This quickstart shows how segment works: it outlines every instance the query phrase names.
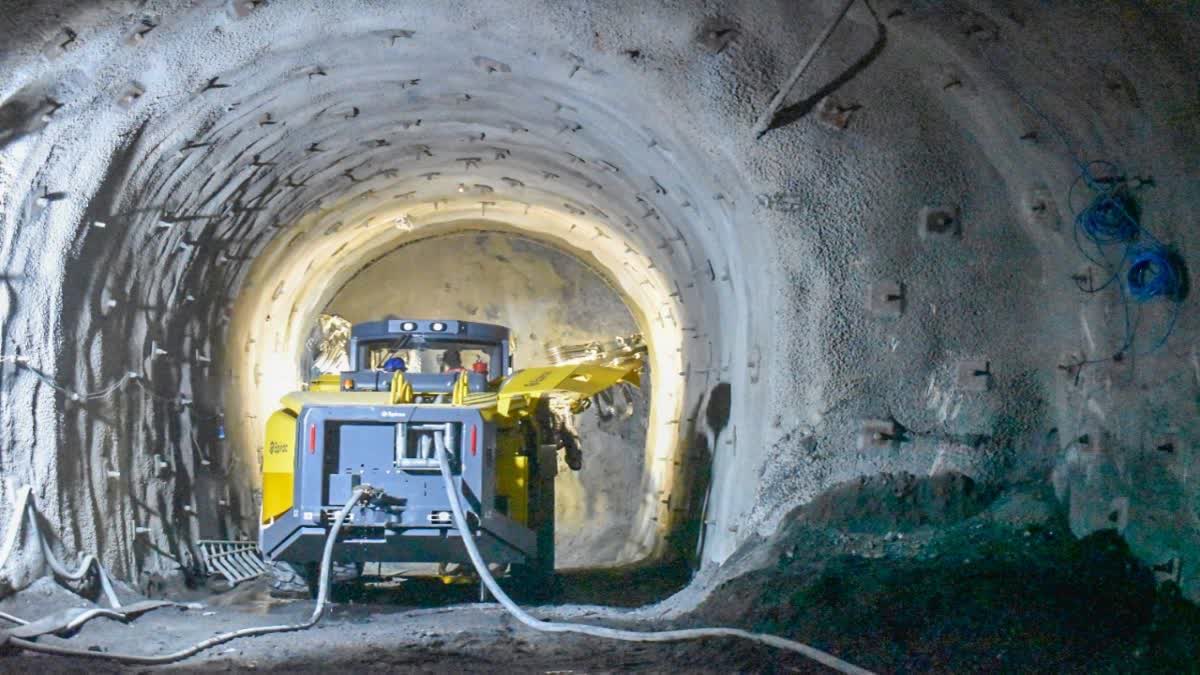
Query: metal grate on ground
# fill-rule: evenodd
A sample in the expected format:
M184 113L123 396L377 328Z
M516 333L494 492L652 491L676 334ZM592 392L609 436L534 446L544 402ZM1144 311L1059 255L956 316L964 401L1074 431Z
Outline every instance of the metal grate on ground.
M262 574L266 568L260 552L256 544L252 542L220 540L200 540L198 545L204 572L210 575L219 574L223 576L233 585L256 577Z

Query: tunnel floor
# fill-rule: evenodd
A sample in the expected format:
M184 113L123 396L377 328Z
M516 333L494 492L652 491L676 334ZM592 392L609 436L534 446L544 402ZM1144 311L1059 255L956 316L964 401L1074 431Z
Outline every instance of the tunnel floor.
M791 514L779 532L744 549L710 578L714 592L688 611L676 612L687 593L638 609L606 609L595 605L642 605L671 593L686 582L687 571L657 568L564 574L560 593L533 611L542 617L648 630L668 627L733 626L795 638L877 672L1196 672L1200 661L1200 611L1130 555L1127 545L1110 530L1075 539L1054 497L1043 487L1017 487L998 494L955 474L926 478L885 474L839 486ZM236 640L172 667L187 670L310 672L318 670L364 668L406 672L557 671L824 672L799 656L733 640L655 645L620 643L579 636L536 633L517 623L496 604L479 605L475 585L446 586L432 580L340 590L322 623L309 631ZM201 603L186 611L162 608L125 625L99 619L65 643L97 649L161 653L236 627L301 621L311 610L310 601L271 599L260 580L214 596L198 589L182 599ZM27 618L86 603L66 589L44 580L0 603L0 609ZM46 668L92 672L119 672L116 664L11 653L0 658L0 669Z

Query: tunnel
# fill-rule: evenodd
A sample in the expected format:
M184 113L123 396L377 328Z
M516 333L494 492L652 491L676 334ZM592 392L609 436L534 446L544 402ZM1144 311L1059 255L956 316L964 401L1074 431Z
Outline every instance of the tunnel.
M461 320L508 326L516 371L552 363L556 347L641 335L641 388L623 387L616 416L597 405L566 417L584 450L581 470L558 466L555 541L560 596L537 605L540 616L646 630L728 625L808 643L868 670L1187 670L1200 661L1200 471L1200 333L1188 272L1196 267L1200 105L1195 85L1199 20L1195 3L854 0L687 2L145 0L4 3L0 36L0 500L6 520L0 610L24 621L104 600L109 579L124 602L164 598L191 608L169 617L159 608L125 625L91 621L73 638L2 625L35 642L109 652L168 652L221 631L302 619L310 603L269 597L259 578L213 587L200 541L234 543L258 562L266 426L288 393L306 388L330 321ZM243 639L193 657L192 666L297 670L363 663L396 669L764 670L814 667L799 654L725 636L650 647L523 630L455 583L410 592L373 586L356 599L337 589L317 631ZM120 659L35 655L31 647L0 656L1 663L119 668ZM90 572L64 576L54 556Z

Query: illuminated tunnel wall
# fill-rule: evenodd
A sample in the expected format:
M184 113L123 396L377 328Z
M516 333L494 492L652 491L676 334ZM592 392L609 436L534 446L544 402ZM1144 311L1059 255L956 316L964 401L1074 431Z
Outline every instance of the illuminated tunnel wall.
M407 244L375 260L339 289L324 311L355 322L391 315L398 317L453 317L501 324L511 328L515 369L552 363L550 347L604 341L638 332L639 327L620 296L602 276L575 257L535 240L508 233L471 230L457 234L423 239ZM653 551L648 544L639 545L633 535L646 480L646 433L649 414L650 377L645 377L641 388L623 387L613 392L611 413L603 401L571 419L583 452L582 467L576 472L560 457L555 485L556 521L555 559L560 568L634 563Z
M1182 177L1198 162L1192 51L1170 8L1125 10L1024 3L1002 9L983 2L857 4L796 89L777 129L756 140L749 131L762 107L830 17L832 2L591 3L533 2L185 2L180 0L16 6L0 28L0 257L6 261L0 292L0 441L4 500L28 483L69 551L97 550L121 577L174 568L200 532L254 535L259 429L279 395L295 385L305 338L334 293L372 260L411 241L470 228L514 232L574 255L611 283L651 342L653 377L644 487L629 537L634 551L656 551L706 483L704 560L718 562L831 484L884 471L962 471L982 482L1057 472L1078 532L1095 529L1120 499L1122 531L1146 560L1200 551L1200 508L1195 455L1196 319L1182 311L1169 346L1119 374L1112 363L1075 378L1058 367L1070 353L1096 354L1122 339L1115 296L1082 296L1065 272L1084 263L1072 243L1066 190L1077 173L1047 120L1088 152L1158 177L1143 214L1163 240L1177 241L1194 221L1195 192ZM1093 54L1053 50L1072 29L1107 45ZM1107 441L1092 455L1066 445L1089 428ZM876 443L879 422L901 424L906 440ZM1151 26L1163 39L1128 47L1123 34ZM1177 453L1145 453L1162 436L1175 438ZM1050 114L1037 117L1013 94L1019 88ZM12 580L38 568L31 552ZM701 465L712 482L688 477Z

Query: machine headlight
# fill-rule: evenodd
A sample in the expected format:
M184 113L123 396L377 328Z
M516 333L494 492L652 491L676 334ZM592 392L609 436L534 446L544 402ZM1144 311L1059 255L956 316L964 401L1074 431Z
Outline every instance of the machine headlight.
M433 322L430 326L431 330L437 332L443 332L446 328L446 324L441 322Z
M417 328L417 323L409 321L401 324L401 330L408 332L415 331Z

